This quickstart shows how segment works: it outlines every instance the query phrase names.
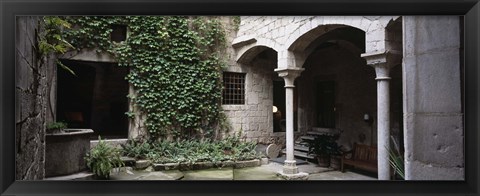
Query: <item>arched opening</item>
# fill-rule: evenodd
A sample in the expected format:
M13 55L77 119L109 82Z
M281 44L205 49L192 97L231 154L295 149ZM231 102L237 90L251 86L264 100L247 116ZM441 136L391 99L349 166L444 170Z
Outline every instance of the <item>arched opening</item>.
M304 51L308 53L303 66L305 70L301 77L297 79L299 84L298 89L300 95L299 104L299 110L303 111L299 117L299 129L306 132L322 129L332 129L341 132L339 143L347 148L351 147L354 143L362 143L372 145L376 144L375 128L375 124L365 121L364 118L366 114L371 117L376 116L376 94L375 71L371 67L367 66L365 60L359 56L365 51L365 33L358 29L351 27L338 27L319 36L303 47Z

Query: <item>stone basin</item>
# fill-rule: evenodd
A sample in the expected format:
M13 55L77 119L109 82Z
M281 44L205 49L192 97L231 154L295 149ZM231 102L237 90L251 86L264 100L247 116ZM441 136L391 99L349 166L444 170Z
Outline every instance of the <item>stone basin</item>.
M46 144L45 167L45 176L48 177L56 176L67 175L80 172L86 170L87 168L84 158L86 154L90 149L90 136L94 131L90 129L65 129L61 132L59 132L46 134Z

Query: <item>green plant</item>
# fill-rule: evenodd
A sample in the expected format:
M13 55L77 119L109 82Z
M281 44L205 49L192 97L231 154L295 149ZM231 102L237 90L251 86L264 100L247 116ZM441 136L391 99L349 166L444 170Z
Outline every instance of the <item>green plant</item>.
M47 127L47 130L64 129L67 128L68 124L64 122L53 122L48 124L47 123L46 129Z
M71 29L71 24L65 20L60 17L56 16L44 16L42 21L44 25L44 29L39 35L39 51L41 56L51 54L58 55L63 54L69 50L74 48L65 38L64 33L64 29ZM73 75L75 75L74 71L72 70L56 58L56 64Z
M341 146L339 146L336 142L337 138L338 140L338 135L318 135L312 140L308 141L309 148L309 152L318 156L329 155L327 156L334 155L341 155Z
M91 149L89 153L85 156L85 160L89 169L93 172L96 177L103 179L109 179L110 175L110 171L114 168L121 167L125 166L120 156L120 151L113 147L107 144L105 141L101 140L101 137L99 136L99 140L97 145Z
M123 154L129 156L137 158L144 158L149 159L156 163L187 163L204 162L204 161L217 163L222 161L233 160L231 161L242 160L249 160L263 157L262 155L256 152L256 143L252 142L243 142L237 137L228 137L222 140L200 139L202 140L180 140L173 142L165 141L129 141L124 145L122 145Z
M221 123L221 96L222 86L220 77L222 68L226 66L223 53L225 49L225 33L221 22L215 17L158 16L90 16L74 17L64 17L74 27L65 32L67 40L78 49L87 48L92 48L113 54L118 62L118 66L126 66L131 69L126 79L133 85L136 95L130 100L142 110L137 112L147 115L145 125L151 137L164 138L171 136L182 139L197 137L213 137L216 130L226 128ZM128 29L128 35L125 41L117 43L110 40L111 26L117 24L126 25ZM130 117L137 114L131 113L125 113Z
M399 175L402 179L405 179L405 172L403 155L400 151L400 149L393 137L391 137L391 140L394 145L394 148L387 148L389 156L389 160L390 166L394 169L395 173Z

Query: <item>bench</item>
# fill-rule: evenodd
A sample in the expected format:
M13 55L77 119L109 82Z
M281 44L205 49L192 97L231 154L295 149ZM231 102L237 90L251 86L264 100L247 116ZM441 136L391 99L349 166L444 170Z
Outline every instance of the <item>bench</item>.
M377 147L367 145L359 144L354 143L353 148L351 151L347 152L342 156L341 167L341 171L345 173L345 166L348 165L361 169L377 173ZM347 154L352 154L351 158L347 158Z

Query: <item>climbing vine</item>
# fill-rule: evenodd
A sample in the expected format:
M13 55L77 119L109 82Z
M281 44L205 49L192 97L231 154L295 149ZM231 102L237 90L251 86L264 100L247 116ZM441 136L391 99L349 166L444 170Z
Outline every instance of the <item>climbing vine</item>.
M65 38L63 34L64 30L71 28L71 24L66 21L60 17L56 16L43 16L40 21L43 26L43 30L39 32L38 38L39 56L47 56L51 54L55 55L55 56L63 54L69 50L74 48ZM74 75L75 75L74 71L72 70L56 58L56 64L67 71Z
M129 99L139 106L147 118L145 124L149 133L154 137L160 137L173 136L177 138L183 138L197 136L205 137L211 136L218 129L221 116L221 107L220 103L222 86L220 78L222 68L225 64L221 57L221 53L225 46L225 33L219 20L213 17L159 16L116 16L100 17L85 16L81 17L66 17L67 21L74 27L66 33L68 40L76 49L89 48L95 48L100 52L109 52L115 56L119 66L130 67L130 72L126 78L133 86L136 94L127 95ZM128 35L126 40L118 43L110 40L113 25L124 25L128 27ZM141 115L138 111L126 114L130 116Z

